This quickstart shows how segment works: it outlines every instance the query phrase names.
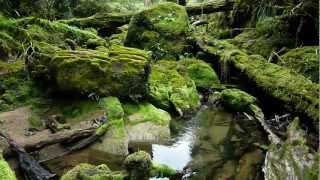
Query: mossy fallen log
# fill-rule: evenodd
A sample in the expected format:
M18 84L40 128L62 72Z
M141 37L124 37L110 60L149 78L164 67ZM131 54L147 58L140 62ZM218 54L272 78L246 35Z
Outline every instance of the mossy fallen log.
M319 103L318 99L319 91L319 85L313 83L308 79L301 75L291 70L272 63L268 63L263 57L256 55L248 55L231 44L226 41L211 39L202 39L198 38L196 41L201 50L212 57L216 57L220 63L226 63L234 67L238 71L247 77L250 81L254 83L256 87L261 90L268 96L276 99L280 101L288 111L303 115L309 119L310 119L315 129L317 129L319 120Z
M120 97L129 97L135 100L140 98L146 95L149 64L149 56L146 51L119 46L113 46L108 49L104 48L100 50L91 50L83 49L74 51L70 50L64 50L42 43L37 49L39 50L29 59L27 63L29 71L32 77L52 83L56 85L57 89L61 92L77 93L83 95L87 95L91 94L108 96L108 95Z
M234 3L235 5L235 1L233 0L214 0L216 1L212 1L204 3L200 3L188 6L186 6L186 10L187 10L189 16L196 15L213 13L218 12L231 11L233 8Z
M67 20L62 20L58 21L66 24L83 28L94 28L98 30L99 34L105 36L109 36L115 32L116 28L129 23L131 18L136 14L132 13L98 13L92 16L84 18L75 18ZM185 7L187 12L189 16L205 14L228 11L233 10L234 0L215 0L217 1L212 1L205 3L200 3L188 6Z
M115 32L116 28L124 25L129 23L131 18L133 15L133 13L98 13L94 15L89 17L83 18L74 18L66 20L60 20L59 22L67 24L73 26L75 26L83 28L94 28L98 31L100 35L105 36L109 36Z

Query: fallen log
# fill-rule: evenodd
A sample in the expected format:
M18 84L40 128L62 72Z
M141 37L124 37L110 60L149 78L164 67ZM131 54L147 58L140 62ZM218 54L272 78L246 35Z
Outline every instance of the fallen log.
M195 37L195 43L201 51L205 53L209 57L214 57L218 60L220 64L226 63L232 67L250 82L254 84L256 89L260 90L265 95L273 99L282 104L287 111L299 115L301 117L305 117L306 123L309 123L313 125L314 130L318 129L319 125L319 102L318 100L320 85L313 83L308 79L301 75L287 68L271 63L267 62L267 60L260 56L256 55L249 55L239 49L227 41L219 40L202 36L203 37Z
M0 136L6 139L10 146L10 147L13 151L13 152L17 153L18 157L19 165L27 178L31 180L47 180L52 178L56 176L56 175L51 173L47 170L42 167L35 159L26 152L24 148L19 145L7 135L1 132L0 131Z
M79 150L83 149L88 146L92 144L98 140L103 136L110 127L110 124L106 123L104 123L97 129L96 129L92 135L86 138L79 141L70 147L63 153L62 153L57 156L52 157L45 159L44 159L38 162L42 163L55 159L65 156Z
M82 28L96 28L100 35L105 36L109 36L115 33L117 27L119 27L129 23L132 16L136 14L133 13L98 13L92 16L84 18L75 18L67 20L60 20L59 22L67 24L72 26L76 26ZM205 14L228 11L233 10L234 0L215 0L217 1L212 1L205 3L200 3L188 6L186 6L186 10L189 16Z
M54 144L61 143L69 143L74 141L75 140L83 138L88 137L95 133L96 129L97 128L91 127L84 129L66 130L60 131L49 136L48 137L48 138L38 141L36 141L33 143L26 144L24 148L29 152L32 151L43 148L43 147Z
M129 23L131 18L134 14L132 13L124 13L120 14L112 13L98 13L94 15L89 17L83 18L74 18L67 20L62 20L58 21L72 26L75 26L83 28L94 28L98 31L100 35L105 36L109 36L115 32L117 27L119 27Z
M228 11L232 10L235 3L235 1L233 0L215 0L217 1L212 1L204 3L195 4L195 5L186 6L186 9L189 16L205 14L209 14L211 13Z

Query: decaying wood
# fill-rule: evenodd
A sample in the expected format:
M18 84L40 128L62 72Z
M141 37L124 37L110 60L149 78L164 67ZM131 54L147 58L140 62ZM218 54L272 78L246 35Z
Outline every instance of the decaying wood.
M212 13L219 12L229 11L233 9L233 6L235 2L234 0L214 0L216 1L212 1L205 3L201 3L194 5L186 6L186 9L189 16L195 15L206 14Z
M66 130L60 131L56 133L51 135L46 139L36 142L35 142L32 144L26 144L25 149L28 151L37 150L35 149L40 149L46 146L58 143L69 143L77 139L85 138L86 137L90 136L95 133L96 129L95 127L91 127L84 129Z
M79 27L84 28L94 28L98 31L100 35L107 36L111 35L112 34L116 31L116 28L124 25L129 23L131 18L134 14L132 13L123 13L119 14L115 13L98 13L94 15L89 17L83 18L74 18L67 20L60 20L60 22L70 25Z
M208 21L206 20L199 20L192 23L193 26L198 26L206 24L208 24Z
M6 139L9 144L11 149L18 155L19 165L27 178L31 180L47 180L52 178L57 175L51 173L47 170L42 167L35 159L26 152L24 148L19 145L7 135L1 132L0 131L0 136Z

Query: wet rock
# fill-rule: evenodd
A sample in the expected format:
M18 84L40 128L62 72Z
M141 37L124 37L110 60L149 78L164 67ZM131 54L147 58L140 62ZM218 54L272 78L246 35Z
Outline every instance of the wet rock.
M128 33L125 41L125 45L127 46L145 49L152 51L154 57L158 59L164 57L176 59L183 51L186 46L186 34L188 30L188 16L185 8L174 3L163 3L154 7L143 11L133 16L129 25Z
M48 45L46 50L46 47L42 47L39 53L35 56L33 61L28 61L28 68L32 77L51 82L57 86L58 90L65 92L69 92L88 95L93 93L97 95L111 95L125 97L129 97L135 100L145 96L147 87L147 83L149 62L149 57L146 51L119 46L113 46L106 51L94 50L79 50L75 51L59 50L60 49L52 50Z
M132 179L139 179L143 180L144 179L148 179L150 172L152 168L152 163L151 156L147 153L143 151L139 151L127 156L127 157L124 162L124 165L129 175Z
M281 65L282 66L287 67L296 71L302 74L309 79L314 82L317 83L319 82L319 64L318 54L317 52L318 48L314 46L314 47L310 46L307 46L303 47L289 50L288 52L281 56L281 59L279 59L277 64Z
M318 155L311 153L309 147L306 145L305 134L299 127L299 122L296 118L289 126L287 130L287 139L282 145L278 144L272 143L269 148L266 157L263 169L264 173L264 177L266 180L281 179L289 180L290 179L299 180L303 180L307 179L314 180L318 179L318 175L319 171L318 166L319 164Z
M248 112L250 109L250 105L252 104L256 104L257 99L249 94L245 92L238 89L226 89L221 92L221 97L223 102L226 107L236 112Z
M96 166L89 164L83 163L78 165L69 171L61 177L61 180L73 180L84 179L93 180L112 179L117 179L121 180L125 178L126 176L126 174L122 172L113 172L109 169L107 165L103 164Z
M177 63L172 61L167 61L163 60L158 62L152 66L152 70L148 80L149 88L149 96L151 100L156 106L167 110L174 109L181 115L187 110L194 109L200 105L199 96L196 89L195 83L188 77L183 77L176 69Z
M236 172L235 180L252 180L256 179L256 174L260 169L262 163L264 159L264 155L262 151L263 150L257 149L254 150L245 154L240 158L239 163L239 168L237 174Z

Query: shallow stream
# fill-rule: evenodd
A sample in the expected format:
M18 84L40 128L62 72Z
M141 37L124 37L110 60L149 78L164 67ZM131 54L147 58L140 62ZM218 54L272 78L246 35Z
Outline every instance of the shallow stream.
M259 176L261 170L260 167L264 155L262 151L251 144L264 144L260 128L255 123L244 120L221 109L204 107L187 119L174 119L171 123L171 138L163 144L151 143L129 143L129 151L134 151L143 150L150 153L154 162L165 164L177 170L187 172L187 179L223 179L225 178L239 176L239 173L245 176ZM123 168L122 164L124 157L112 155L93 150L89 148L64 157L50 161L47 165L50 170L55 173L61 175L79 163L89 163L97 165L103 163L107 164L112 170L120 170Z

